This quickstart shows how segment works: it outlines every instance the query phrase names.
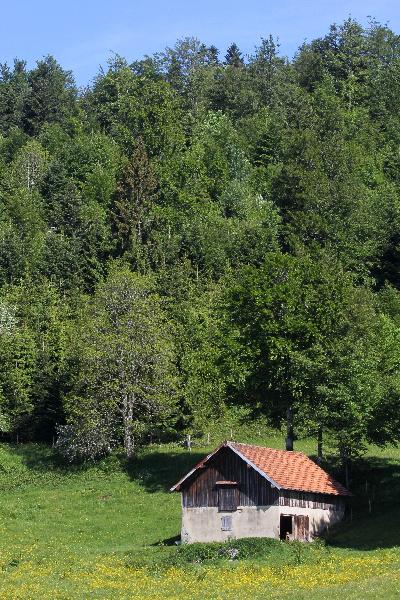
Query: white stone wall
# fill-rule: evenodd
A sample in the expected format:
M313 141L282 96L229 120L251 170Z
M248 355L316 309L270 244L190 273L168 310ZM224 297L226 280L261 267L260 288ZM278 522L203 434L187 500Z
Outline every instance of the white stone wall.
M322 533L327 527L331 526L340 521L341 521L344 515L344 510L334 511L329 509L280 506L280 514L285 515L305 515L309 517L309 526L310 540L315 535Z
M182 508L182 527L181 534L183 543L222 541L245 537L267 537L279 539L280 535L280 515L309 515L310 539L315 534L321 533L328 525L332 525L343 518L343 512L323 509L292 507L273 505L264 507L239 507L235 512L219 512L217 507L203 508ZM232 518L232 531L225 531L221 529L222 523L221 518L227 516Z

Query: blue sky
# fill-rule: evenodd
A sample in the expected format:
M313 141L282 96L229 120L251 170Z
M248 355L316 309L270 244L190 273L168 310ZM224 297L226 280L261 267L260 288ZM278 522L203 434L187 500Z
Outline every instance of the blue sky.
M226 47L234 40L246 54L251 51L260 38L271 34L280 38L281 53L291 56L305 39L310 40L327 32L331 23L340 22L350 15L365 24L370 14L400 33L400 0L240 0L202 0L198 2L179 0L107 0L2 0L0 18L0 62L11 61L14 57L25 58L30 66L43 55L53 54L65 68L72 69L79 85L89 83L98 70L99 65L104 65L112 52L120 53L130 61L160 50L185 36L195 36L208 44L214 43L224 56Z

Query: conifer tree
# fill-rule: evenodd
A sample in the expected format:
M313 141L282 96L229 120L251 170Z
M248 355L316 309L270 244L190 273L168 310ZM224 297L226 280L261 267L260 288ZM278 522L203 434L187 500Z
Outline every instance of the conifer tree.
M238 68L244 65L244 61L240 50L236 43L232 43L228 48L225 57L225 64Z
M141 244L144 242L149 222L151 205L156 196L157 181L142 139L139 138L130 160L123 172L115 194L115 209L114 216L122 253L132 248L133 243Z

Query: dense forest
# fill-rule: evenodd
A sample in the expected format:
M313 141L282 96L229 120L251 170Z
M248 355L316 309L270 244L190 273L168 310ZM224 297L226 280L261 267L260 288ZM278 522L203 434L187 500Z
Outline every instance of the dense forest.
M273 37L263 38L248 57L234 43L223 53L192 38L179 40L174 47L131 64L115 55L87 88L78 90L72 75L48 55L29 70L22 59L0 66L0 431L4 439L53 441L69 459L94 458L123 443L127 455L155 436L170 439L185 432L197 433L232 407L247 407L252 415L286 431L288 449L298 434L318 437L320 455L327 438L344 461L361 453L366 443L395 444L400 440L400 36L373 20L366 28L350 19L321 38L301 46L293 60L283 58Z

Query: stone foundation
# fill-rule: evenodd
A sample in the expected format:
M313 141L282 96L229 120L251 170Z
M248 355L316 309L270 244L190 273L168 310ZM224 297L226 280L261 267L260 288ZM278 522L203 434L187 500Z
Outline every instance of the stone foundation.
M262 507L240 507L234 512L220 512L217 507L207 508L182 508L182 529L181 534L183 543L204 542L221 542L231 539L250 537L266 537L280 539L280 515L307 515L309 519L309 539L342 519L344 512L324 509L293 507L273 505Z

